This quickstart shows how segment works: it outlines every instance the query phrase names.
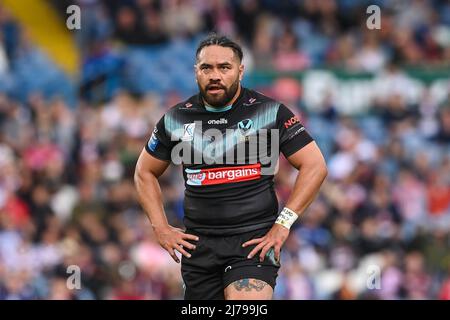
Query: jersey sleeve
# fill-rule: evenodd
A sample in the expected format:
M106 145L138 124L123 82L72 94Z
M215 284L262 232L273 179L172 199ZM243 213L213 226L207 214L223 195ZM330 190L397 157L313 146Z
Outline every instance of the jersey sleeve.
M161 160L167 161L171 161L171 153L174 143L170 140L170 136L167 133L165 128L164 115L158 122L155 127L150 137L145 146L146 151L151 155Z
M278 111L277 116L277 128L279 129L280 139L280 150L286 158L288 157L296 152L308 144L313 141L313 139L302 124L297 116L288 108L285 105L281 104Z

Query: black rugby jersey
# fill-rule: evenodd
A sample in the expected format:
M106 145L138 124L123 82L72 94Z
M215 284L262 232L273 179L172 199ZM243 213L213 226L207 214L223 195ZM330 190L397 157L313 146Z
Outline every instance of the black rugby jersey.
M231 107L224 111L208 111L199 93L169 109L157 124L144 149L153 156L161 160L170 161L182 165L185 184L184 213L184 223L186 228L200 233L214 235L228 235L260 229L272 225L278 216L278 201L275 194L273 182L274 168L280 150L287 158L313 140L299 120L286 106L256 91L250 90L242 87L239 97Z

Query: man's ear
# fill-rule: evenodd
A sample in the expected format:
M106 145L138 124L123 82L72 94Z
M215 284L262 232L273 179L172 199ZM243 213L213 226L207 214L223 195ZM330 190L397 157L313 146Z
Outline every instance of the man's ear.
M239 79L241 82L244 74L244 65L242 64L240 64L239 69Z
M196 77L197 71L197 64L195 64L193 65L194 69L195 80L198 84L197 75Z

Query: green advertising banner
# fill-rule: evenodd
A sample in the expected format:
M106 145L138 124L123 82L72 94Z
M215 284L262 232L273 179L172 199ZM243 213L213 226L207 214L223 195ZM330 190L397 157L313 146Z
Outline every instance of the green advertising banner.
M288 83L291 88L284 90L300 91L300 98L307 109L311 111L319 111L329 98L334 102L336 109L343 114L354 115L368 112L375 101L381 103L393 95L400 95L409 105L418 104L425 98L439 104L449 98L450 88L450 68L433 69L419 68L410 68L393 71L384 71L376 74L366 73L353 73L348 71L332 69L313 69L295 73L259 72L255 71L248 74L245 79L245 85L257 88L269 86L277 88L279 82ZM296 83L299 88L294 88Z

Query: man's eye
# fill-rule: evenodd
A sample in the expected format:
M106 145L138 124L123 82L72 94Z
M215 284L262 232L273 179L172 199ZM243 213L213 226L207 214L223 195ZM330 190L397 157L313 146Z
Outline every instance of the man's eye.
M230 66L222 66L221 69L230 69Z
M201 66L201 70L205 70L211 68L208 66Z

